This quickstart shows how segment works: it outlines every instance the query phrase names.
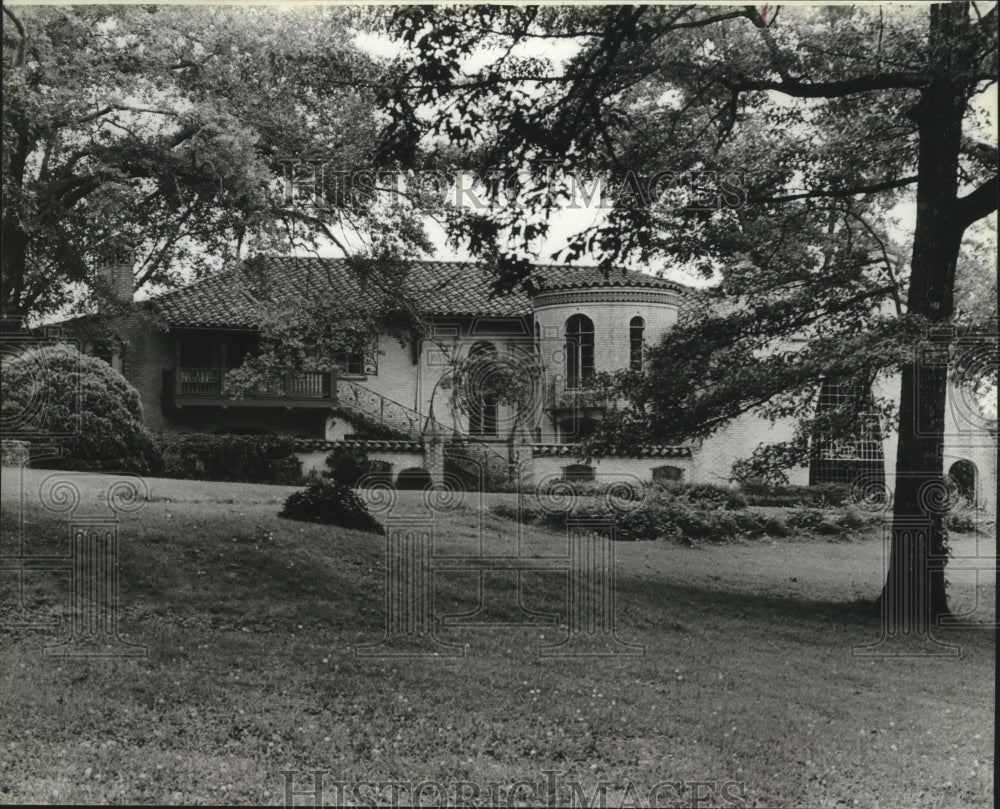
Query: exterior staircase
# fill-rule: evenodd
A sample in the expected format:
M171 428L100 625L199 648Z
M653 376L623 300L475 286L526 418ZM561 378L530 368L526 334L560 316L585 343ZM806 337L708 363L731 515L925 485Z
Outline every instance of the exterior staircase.
M445 441L445 458L455 464L465 477L477 480L481 473L488 479L505 481L511 477L510 464L505 452L477 439L464 436L457 440L453 438L454 430L441 423L382 395L352 380L337 379L337 405L361 416L380 431L395 433L398 438L423 442L425 431L431 429Z
M397 433L399 438L417 441L422 439L423 430L427 425L427 417L352 380L337 379L337 406L356 413L380 429ZM448 435L452 431L436 421L436 426L440 435Z

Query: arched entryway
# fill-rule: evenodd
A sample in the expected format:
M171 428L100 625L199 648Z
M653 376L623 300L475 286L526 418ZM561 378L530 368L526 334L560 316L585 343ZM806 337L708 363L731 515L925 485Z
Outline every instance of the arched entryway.
M952 464L948 471L948 476L952 480L963 498L971 502L975 502L978 494L978 471L974 463L965 459L961 459Z

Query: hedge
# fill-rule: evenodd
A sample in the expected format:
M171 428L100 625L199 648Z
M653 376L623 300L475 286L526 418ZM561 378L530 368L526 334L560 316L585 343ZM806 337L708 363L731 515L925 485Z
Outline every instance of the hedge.
M287 485L298 485L302 480L302 464L296 453L296 441L292 438L265 436L186 434L159 434L157 440L164 459L164 476L173 478Z

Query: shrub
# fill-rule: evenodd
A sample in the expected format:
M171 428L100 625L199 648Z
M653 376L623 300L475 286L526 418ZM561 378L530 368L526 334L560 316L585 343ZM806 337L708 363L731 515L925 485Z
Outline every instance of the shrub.
M158 438L165 462L164 476L185 479L289 485L296 485L302 481L302 464L295 452L295 440L291 438L247 435L207 435L161 434Z
M7 467L19 467L26 466L30 459L30 450L27 442L16 440L4 440L0 442L0 466Z
M304 491L295 492L288 497L278 516L287 519L333 525L356 530L379 534L384 534L384 529L377 519L369 513L365 504L354 490L346 486L327 480L320 480L309 484Z
M352 447L337 447L329 453L325 461L328 471L324 472L324 476L344 486L355 487L360 479L368 470L369 460L363 449Z
M863 529L882 519L877 515L865 515L851 507L835 510L828 508L807 508L792 509L786 519L789 529L827 536L845 536Z
M972 533L981 527L985 527L992 523L987 514L986 509L976 505L966 498L960 498L957 504L949 510L946 519L946 525L948 529L957 533Z
M790 486L775 488L755 483L744 483L742 490L748 505L759 506L829 508L843 506L851 501L851 487L845 484L821 484L813 486Z
M399 474L396 483L396 488L402 490L422 490L432 487L432 480L430 474L426 469L419 467L413 467L402 470Z
M613 519L616 527L616 536L620 541L665 539L688 544L704 541L723 542L739 539L787 535L787 529L780 519L757 514L746 510L726 509L676 496L669 491L652 492L638 507L617 514L600 501L580 502L567 511L554 512L531 506L520 513L521 521L528 524L543 526L557 530L565 530L569 517L601 517ZM517 507L499 504L492 509L498 516L516 519L518 515Z
M713 484L688 484L672 482L665 482L657 484L659 488L679 498L683 498L691 502L726 510L741 510L747 508L748 503L746 497L740 490Z
M369 460L367 470L364 476L364 481L369 485L375 484L386 485L390 487L394 485L391 462L382 460Z
M36 434L39 441L61 446L61 456L38 465L65 469L150 474L159 472L164 462L152 436L143 424L143 413L138 392L123 376L101 360L84 355L71 346L59 344L27 349L4 362L2 370L3 384L2 418L19 432Z

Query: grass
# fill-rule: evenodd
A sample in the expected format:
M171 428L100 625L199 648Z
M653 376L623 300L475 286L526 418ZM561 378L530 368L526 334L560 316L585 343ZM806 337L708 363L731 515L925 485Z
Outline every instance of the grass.
M282 803L286 770L323 770L338 781L544 782L546 769L578 782L588 799L603 780L609 806L620 806L629 780L643 797L656 782L742 781L746 806L992 807L994 637L984 629L948 630L938 636L962 646L959 658L853 658L850 648L877 640L879 624L867 608L882 583L882 543L875 537L845 542L774 540L685 548L660 542L617 543L617 634L646 648L645 656L626 659L541 659L536 644L560 633L558 627L447 629L442 637L468 647L465 658L367 659L354 652L383 634L385 547L383 537L276 518L280 505L293 488L152 479L147 506L122 518L120 529L121 631L150 650L146 660L78 660L44 657L41 648L53 635L18 629L0 634L0 803ZM435 517L441 554L473 553L482 537L491 549L512 549L518 526L488 508L511 495L488 495ZM30 553L66 553L67 517L46 511L36 501L40 482L50 473L27 471L23 480L25 535ZM958 570L951 572L952 605L991 622L995 613L992 573ZM42 572L27 576L26 605L35 613L62 614L67 602L65 576ZM473 610L478 596L473 573L438 574L436 595L446 613ZM525 603L532 609L559 610L566 579L560 572L525 574ZM10 554L19 533L21 478L16 470L3 470L2 549ZM102 513L109 477L74 475L83 495L77 515ZM566 538L543 529L524 527L523 554L556 553ZM958 555L995 555L994 537L970 535L954 539ZM396 512L403 518L424 514L420 493L399 492ZM0 624L15 615L9 575L3 575ZM496 592L514 602L513 573L488 576ZM488 616L512 620L516 609L496 601ZM693 805L688 791L678 805Z

